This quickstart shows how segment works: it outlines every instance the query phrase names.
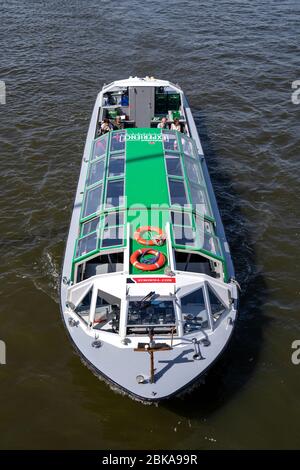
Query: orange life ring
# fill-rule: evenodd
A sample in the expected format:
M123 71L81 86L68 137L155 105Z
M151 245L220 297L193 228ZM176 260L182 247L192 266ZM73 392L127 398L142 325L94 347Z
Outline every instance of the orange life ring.
M165 235L162 229L161 229L157 227L146 226L142 226L137 229L134 235L135 240L140 244L148 246L161 245L164 243L165 239ZM144 239L142 235L146 232L149 232L147 231L156 232L157 234L157 239L153 239L149 240Z
M133 266L143 271L152 271L162 268L165 263L166 259L164 254L158 250L143 248L144 249L139 249L134 252L130 257L130 261ZM140 256L144 255L145 253L155 255L153 256L158 256L158 260L154 263L151 264L141 263L139 261Z

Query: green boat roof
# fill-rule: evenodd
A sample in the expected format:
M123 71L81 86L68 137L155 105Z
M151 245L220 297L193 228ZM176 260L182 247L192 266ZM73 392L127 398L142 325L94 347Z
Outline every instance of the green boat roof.
M133 233L139 226L149 225L164 228L166 223L170 222L173 248L182 250L197 251L205 255L224 262L219 241L215 235L213 218L200 160L194 141L184 134L170 130L134 128L120 131L112 131L96 139L92 143L81 211L79 234L74 252L73 264L80 262L98 253L125 247L127 238L126 229L129 222ZM132 250L138 249L133 239Z

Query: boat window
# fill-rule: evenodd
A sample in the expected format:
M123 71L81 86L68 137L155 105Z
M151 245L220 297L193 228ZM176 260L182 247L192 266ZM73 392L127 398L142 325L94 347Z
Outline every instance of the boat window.
M145 302L140 301L142 300L132 301L129 302L128 311L127 326L135 327L142 326L147 326L151 327L156 326L171 326L175 325L175 313L173 301L167 300L162 300L158 299L153 301Z
M94 162L90 164L89 169L86 186L89 186L94 184L102 180L103 179L104 171L104 159L102 159Z
M102 248L106 248L107 247L123 245L124 239L124 230L123 226L118 226L120 227L113 227L105 228L103 231L102 242Z
M191 200L194 205L205 205L205 198L204 193L200 186L192 184L190 185L191 199ZM199 210L199 212L204 212L201 210Z
M195 246L196 241L196 234L192 228L187 226L178 226L174 225L173 228L174 240L176 245L184 245Z
M101 137L94 142L94 146L93 150L92 159L93 160L100 157L105 155L106 153L108 139L108 135L105 135Z
M102 329L109 332L117 333L119 330L120 306L120 299L115 299L117 303L113 304L110 298L106 296L104 292L98 291L96 303L95 315L94 320L94 325L93 325L95 329Z
M189 155L187 156L195 157L195 153L193 143L191 139L186 136L181 136L181 141L182 147L184 154Z
M188 272L201 273L207 274L208 276L212 276L213 272L211 268L211 264L209 259L204 257L199 253L192 252L186 251L181 251L175 250L175 254L176 270Z
M226 309L226 308L223 304L210 285L208 283L207 288L208 286L208 291L211 309L212 316L214 321L217 321L218 319Z
M96 250L97 246L97 232L93 232L93 233L84 237L79 239L77 245L76 254L76 258L78 258L82 256L95 250Z
M199 185L191 184L190 183L190 187L191 201L194 206L196 206L195 208L199 213L204 214L210 215L210 212L206 196L205 189Z
M123 251L119 252L104 254L90 259L85 263L85 267L83 275L83 280L87 279L93 276L97 275L123 271L124 267L124 255Z
M92 287L83 298L75 309L75 311L82 319L86 323L88 323L89 316L90 312L90 308L92 295Z
M166 153L165 155L167 170L168 175L179 176L183 176L181 163L180 156L179 154L173 154L169 153L169 154Z
M122 153L118 154L114 154L110 156L109 165L108 177L115 176L120 176L124 174L124 170L125 162L124 155L125 154Z
M192 158L185 157L185 164L188 180L193 183L199 184L203 184L203 180L202 173L200 167L199 162L196 161L191 159Z
M187 197L184 182L180 180L174 180L169 178L168 183L169 181L169 188L170 194L171 204L176 204L183 205L187 204Z
M206 308L204 297L203 288L201 287L194 291L181 298L181 308L183 319L186 323L185 324L185 332L191 332L203 328L207 328L209 325L208 318L208 314Z
M203 221L204 230L209 234L214 234L214 230L212 224L212 223L202 219ZM199 218L196 217L196 221L198 221Z
M83 236L95 231L97 231L99 227L100 218L98 217L82 224L82 231L81 235Z
M192 219L191 214L187 213L183 211L173 211L172 210L171 215L172 224L179 225L193 226L192 225Z
M106 206L111 207L118 207L123 205L124 203L124 181L125 180L122 179L118 180L112 180L108 181L107 186L106 202Z
M175 132L169 131L163 131L163 142L164 148L165 150L178 151L179 149L178 145L177 136Z
M105 217L104 225L107 226L112 226L123 225L124 223L124 212L109 212Z
M210 235L208 235L205 231L204 233L204 237L202 237L202 242L203 240L202 247L203 249L207 251L220 256L221 254L219 249L217 240L214 236ZM200 235L203 234L203 232L200 232ZM201 241L201 236L200 238L200 243Z
M87 190L85 200L83 215L83 217L86 217L99 211L100 207L101 207L102 193L102 185L97 186L91 189Z
M125 132L123 131L119 131L121 132L113 132L111 136L110 152L120 151L124 151L125 149Z
M95 314L95 321L96 323L105 316L107 316L107 315L109 311L109 307L108 309L109 304L102 296L98 290L97 296Z
M223 256L222 255L218 239L215 235L213 227L211 223L199 217L195 217L198 236L198 243L200 248L219 256Z
M174 93L173 91L167 89L167 87L155 87L155 114L162 115L166 115L170 111L179 111L181 103L181 98L179 93Z

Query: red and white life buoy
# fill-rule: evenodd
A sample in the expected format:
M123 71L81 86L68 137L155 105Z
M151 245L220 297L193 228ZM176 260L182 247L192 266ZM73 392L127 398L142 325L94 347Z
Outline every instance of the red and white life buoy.
M143 271L153 271L159 269L164 266L166 259L164 254L158 250L143 248L144 249L139 249L134 252L130 257L130 261L133 266ZM145 263L141 263L139 260L141 256L145 255L147 254L154 255L156 259L153 263L149 264Z
M165 235L162 229L158 228L159 227L146 226L142 226L137 229L134 235L135 240L140 244L148 246L161 245L165 242ZM156 233L156 237L155 234L151 239L147 240L143 238L143 234L147 232L152 232Z

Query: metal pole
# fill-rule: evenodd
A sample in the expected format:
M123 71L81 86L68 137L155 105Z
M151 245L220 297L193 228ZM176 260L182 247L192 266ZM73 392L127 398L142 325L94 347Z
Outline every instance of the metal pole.
M153 351L151 351L149 352L150 356L150 382L151 384L155 382L154 379L154 355Z
M173 326L172 330L171 339L171 347L173 347L173 342L174 332L175 328Z

